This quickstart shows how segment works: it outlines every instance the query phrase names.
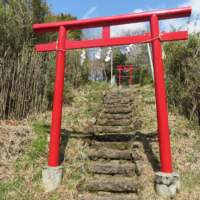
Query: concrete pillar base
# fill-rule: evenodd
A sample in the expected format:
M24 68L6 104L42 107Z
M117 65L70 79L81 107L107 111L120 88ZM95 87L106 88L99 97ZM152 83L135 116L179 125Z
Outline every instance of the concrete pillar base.
M180 177L179 174L173 173L169 173L157 172L159 173L155 173L155 185L157 194L161 197L169 198L170 197L174 197L176 194L180 189L181 185L180 181Z
M54 167L45 166L44 168L43 166L42 173L42 180L43 186L47 192L54 190L59 187L60 183L61 184L63 172L63 168L62 166Z

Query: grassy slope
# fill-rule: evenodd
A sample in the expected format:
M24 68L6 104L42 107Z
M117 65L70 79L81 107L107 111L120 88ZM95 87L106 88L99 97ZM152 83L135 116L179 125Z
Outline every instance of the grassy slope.
M23 129L25 133L31 128L29 135L31 135L26 143L22 143L20 148L15 149L17 153L20 152L16 159L10 159L8 167L3 170L1 175L1 163L0 166L0 199L29 199L77 199L78 195L76 189L76 185L83 176L84 178L84 174L77 171L77 167L82 161L78 158L80 152L87 152L87 147L82 146L82 141L81 137L87 134L84 127L88 124L88 120L90 116L90 113L94 111L94 104L100 103L102 91L106 91L110 88L104 83L97 83L93 82L92 84L88 84L83 87L73 91L74 93L74 100L71 106L63 105L62 120L61 143L60 164L64 166L64 173L62 185L59 189L48 194L46 194L41 186L42 166L48 165L48 150L51 119L51 112L47 112L37 116L30 117L31 121L29 124L22 122L17 122L17 126L13 125L12 120L7 126L5 122L0 124L0 132L5 129L9 132L11 129L19 132ZM7 145L3 145L0 137L0 151L7 151ZM22 125L22 129L18 130ZM9 176L4 176L5 173ZM5 164L3 160L3 165Z
M79 159L80 152L87 153L88 147L83 145L81 137L86 134L84 128L87 124L90 114L93 110L93 105L101 101L99 97L103 90L108 90L107 85L100 83L95 83L74 91L75 99L71 107L63 106L63 114L61 138L61 149L60 162L64 167L64 173L62 185L55 191L46 194L41 186L41 170L42 166L47 165L48 156L48 142L51 119L51 112L43 113L32 120L31 125L36 133L31 140L23 144L23 150L19 155L18 159L13 164L13 178L7 181L9 179L3 179L0 184L0 199L78 199L78 195L89 195L86 193L78 193L76 189L76 185L85 175L77 170L77 167L84 162ZM175 199L198 199L200 195L200 172L198 167L200 160L198 154L200 150L199 128L175 112L169 112L169 121L173 163L174 171L181 175L182 188L181 192ZM156 110L154 89L150 86L146 86L140 87L136 85L132 87L135 91L135 103L137 107L137 118L143 120L143 126L141 131L142 141L144 147L143 155L145 164L146 164L143 178L146 188L143 194L150 199L162 199L156 196L154 189L154 175L155 171L159 171L159 151L157 135L157 129ZM90 179L96 175L90 173L86 179ZM83 161L87 164L87 160Z
M199 128L194 123L189 121L184 117L179 115L175 108L172 112L168 112L169 125L170 131L171 148L173 164L173 171L179 173L181 177L181 185L182 183L181 193L177 195L175 199L185 200L188 199L200 199L200 168L199 170L200 162L200 156L198 155L200 150L200 139ZM143 126L141 132L143 137L144 153L144 160L146 164L145 175L142 179L146 182L146 188L144 192L149 199L163 199L157 197L154 190L152 189L154 186L154 173L160 170L158 137L157 126L157 119L155 99L155 91L153 87L149 85L141 87L135 85L133 89L137 92L136 95L135 103L137 107L138 118L143 120Z

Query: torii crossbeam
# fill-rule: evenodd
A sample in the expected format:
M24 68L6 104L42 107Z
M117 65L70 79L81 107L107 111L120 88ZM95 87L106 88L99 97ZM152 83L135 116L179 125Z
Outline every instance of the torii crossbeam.
M130 85L132 85L132 76L131 71L135 69L130 67L135 66L133 65L120 65L116 67L118 67L117 71L118 69L119 73L119 86L121 83L121 71L126 70L130 70Z
M160 32L159 27L159 20L171 19L174 18L189 17L191 14L191 7L186 7L182 8L170 9L155 11L145 12L114 16L80 20L59 22L40 24L35 24L33 27L35 33L59 32L58 42L54 42L50 44L37 45L36 48L38 52L45 51L57 51L57 57L53 104L52 119L49 154L49 161L48 165L52 167L58 166L59 154L60 138L62 106L65 64L65 50L108 46L123 45L135 43L142 43L151 42L152 44L154 71L156 98L159 142L161 166L161 171L167 173L173 173L172 165L170 145L169 128L168 123L167 104L166 99L164 78L163 65L161 47L161 42L179 40L183 40L188 38L188 31L183 31L168 33ZM151 32L144 35L124 37L114 38L110 38L110 26L141 22L146 22L150 21ZM71 30L93 28L97 27L103 27L102 39L82 41L74 41L66 40L67 30Z

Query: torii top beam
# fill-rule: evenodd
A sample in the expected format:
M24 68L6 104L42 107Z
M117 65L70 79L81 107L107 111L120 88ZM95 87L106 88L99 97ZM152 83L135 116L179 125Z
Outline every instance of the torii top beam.
M67 30L71 30L82 29L93 28L107 26L119 25L133 23L150 21L150 19L153 14L157 16L158 20L162 20L175 18L188 17L191 15L191 7L181 7L183 8L168 9L155 11L151 11L145 12L120 15L105 17L87 19L70 21L55 22L51 23L39 24L35 24L33 27L35 33L41 33L58 32L60 26L64 26Z

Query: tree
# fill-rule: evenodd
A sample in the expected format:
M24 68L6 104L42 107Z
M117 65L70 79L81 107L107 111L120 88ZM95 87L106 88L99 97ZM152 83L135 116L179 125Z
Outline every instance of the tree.
M11 116L17 119L21 119L31 112L39 112L44 111L48 108L51 108L53 98L56 60L56 52L49 52L37 53L35 50L35 44L48 43L57 40L58 33L39 34L35 34L33 30L33 24L66 20L76 20L77 18L69 14L60 14L56 15L50 11L50 7L47 5L45 0L8 0L6 1L0 0L0 41L1 45L0 50L0 95L1 97L0 102L2 106L0 108L0 117L5 119ZM88 57L82 67L80 63L80 57L81 51L67 51L66 56L66 70L64 94L64 102L70 103L68 101L72 96L71 89L84 84L88 81L89 72ZM80 40L82 36L82 30L68 31L68 39L75 40Z

